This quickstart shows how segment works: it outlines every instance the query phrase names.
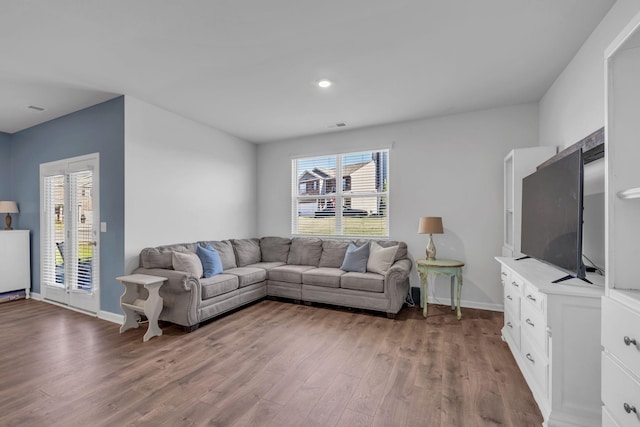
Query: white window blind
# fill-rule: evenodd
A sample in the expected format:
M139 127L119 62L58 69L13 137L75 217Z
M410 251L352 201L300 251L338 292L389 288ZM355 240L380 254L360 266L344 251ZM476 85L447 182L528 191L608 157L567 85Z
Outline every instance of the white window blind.
M369 237L389 237L389 179L388 166L389 154L388 150L370 151L296 159L292 160L292 235L299 235Z
M65 203L64 182L64 174L57 175L45 176L43 180L44 191L43 192L43 202L45 214L43 224L44 228L42 236L43 237L42 248L42 280L44 284L51 286L64 287L64 279L63 270L64 266L62 249L64 240L64 207Z

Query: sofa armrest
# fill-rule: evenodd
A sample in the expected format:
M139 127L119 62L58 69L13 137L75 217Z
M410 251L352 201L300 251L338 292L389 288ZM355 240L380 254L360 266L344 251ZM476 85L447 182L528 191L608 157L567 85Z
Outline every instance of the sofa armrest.
M184 272L166 269L152 269L138 268L133 273L164 277L168 278L160 289L160 295L163 299L163 309L160 315L159 319L171 322L180 325L188 327L199 323L198 316L198 306L201 299L201 289L199 280L188 273Z
M409 274L412 268L413 263L408 259L402 259L395 262L387 272L385 276L385 292L389 297L389 306L387 310L388 313L398 313L402 307L405 301L409 291Z

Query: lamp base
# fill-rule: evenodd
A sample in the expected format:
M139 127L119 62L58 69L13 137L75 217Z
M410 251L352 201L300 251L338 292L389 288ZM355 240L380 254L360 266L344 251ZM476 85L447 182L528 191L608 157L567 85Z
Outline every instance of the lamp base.
M435 260L436 258L436 248L432 238L432 234L429 235L429 240L426 249L426 254L427 260Z
M6 225L5 230L13 230L13 228L11 226L12 221L11 216L9 213L7 213L5 219L5 221Z

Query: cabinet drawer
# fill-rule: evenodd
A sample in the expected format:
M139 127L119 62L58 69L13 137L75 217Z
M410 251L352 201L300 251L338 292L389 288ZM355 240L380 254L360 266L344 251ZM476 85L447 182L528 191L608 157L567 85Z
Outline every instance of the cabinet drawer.
M525 283L523 294L523 300L530 304L534 307L540 312L544 312L544 307L545 295L532 285Z
M510 276L509 285L512 290L519 295L522 295L523 290L524 286L524 282L522 278L519 277L519 276L512 272Z
M530 337L533 344L537 345L539 352L545 355L547 354L546 347L547 349L546 340L547 335L545 318L537 308L530 304L524 303L522 304L521 327L522 331L521 333L523 337Z
M523 356L525 368L535 384L543 393L546 397L548 392L548 360L540 352L537 345L534 345L523 333L521 336L521 355Z
M520 295L514 291L512 287L509 286L505 287L504 301L505 311L510 310L514 314L516 318L520 319Z
M504 313L504 320L505 324L504 329L515 346L520 350L521 325L520 327L519 317L515 316L509 309L506 309Z
M505 286L510 283L511 278L511 274L510 270L503 266L502 265L501 274L501 281L503 286Z
M613 300L605 297L602 301L602 342L603 346L637 376L640 377L640 314Z
M623 427L636 427L640 426L640 383L625 371L608 355L604 354L602 358L602 400L607 410L617 423L619 425Z

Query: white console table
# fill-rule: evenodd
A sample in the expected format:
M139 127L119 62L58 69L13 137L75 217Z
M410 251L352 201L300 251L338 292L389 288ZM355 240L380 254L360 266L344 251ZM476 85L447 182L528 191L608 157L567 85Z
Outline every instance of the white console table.
M25 298L30 298L30 288L31 284L30 267L30 255L29 230L0 230L0 293L2 293L19 290L25 290Z
M124 322L120 329L121 333L129 329L138 328L140 319L140 313L144 313L148 320L148 329L143 338L143 343L153 337L162 335L162 331L158 325L158 318L163 306L163 300L159 294L159 289L168 278L141 274L134 274L115 278L125 286L125 290L120 299L121 307L124 312ZM147 294L146 299L143 293L141 287L147 290Z
M501 336L507 343L541 411L546 426L601 426L601 359L600 330L601 298L604 294L604 277L593 275L588 278L596 284L589 284L578 279L573 279L556 284L551 283L567 274L535 259L518 259L497 257L502 267L501 276L504 292L504 325Z

